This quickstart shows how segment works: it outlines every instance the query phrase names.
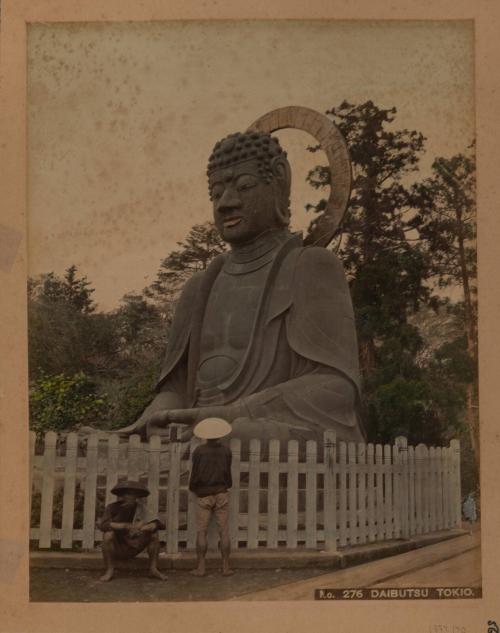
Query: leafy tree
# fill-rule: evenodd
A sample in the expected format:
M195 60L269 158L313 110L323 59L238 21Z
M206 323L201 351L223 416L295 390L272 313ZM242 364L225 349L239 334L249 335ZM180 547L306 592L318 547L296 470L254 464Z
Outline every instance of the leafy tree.
M424 137L415 131L389 129L396 116L396 108L382 109L369 101L357 106L345 102L327 112L339 127L348 144L353 167L353 185L351 198L340 234L335 245L350 281L357 318L363 369L373 368L376 338L385 336L392 330L394 322L405 324L409 312L417 309L420 302L428 300L428 290L424 283L427 275L426 262L410 222L414 215L412 193L402 182L403 178L417 168L420 155L424 148ZM329 167L318 166L308 174L308 181L314 188L321 188L330 183ZM319 213L327 202L322 200L314 209Z
M112 313L115 332L118 340L117 361L118 368L117 375L110 380L103 378L103 384L110 397L110 408L109 423L111 427L123 426L135 420L149 403L153 396L153 388L158 376L166 342L166 325L158 306L148 301L144 296L136 294L128 294L123 297L120 307Z
M59 278L53 272L42 275L36 279L30 279L28 283L28 290L29 298L33 300L45 301L52 304L57 303L65 303L72 306L76 312L83 314L88 314L94 312L96 307L92 297L94 290L85 276L78 278L77 273L77 267L73 265L66 270L63 278Z
M119 371L118 340L112 314L98 313L92 297L94 291L86 277L79 276L75 266L71 266L62 277L49 273L28 281L28 291L30 398L30 425L38 432L49 430L69 430L80 424L96 423L100 426L105 426L112 407L106 392L105 383L117 378Z
M120 342L120 350L122 354L132 357L137 360L138 355L149 354L151 350L156 351L159 343L164 343L164 325L161 314L157 306L146 300L144 296L137 294L129 293L122 298L120 307L113 313L115 330Z
M466 296L467 310L473 312L473 304L475 280L477 274L475 241L476 237L476 178L475 159L472 145L466 152L455 155L449 159L437 158L432 165L432 175L420 183L415 184L413 188L413 203L418 211L413 220L413 225L417 227L429 250L433 250L432 271L440 287L460 284Z
M112 320L107 314L97 312L92 296L94 291L85 277L78 277L76 266L70 266L62 279L52 272L29 280L28 285L29 355L30 378L33 379L39 376L41 371L48 375L54 375L63 372L69 376L82 371L91 376L113 372L115 368L116 338Z
M437 286L442 287L454 286L462 288L462 301L455 310L456 319L462 331L452 345L462 350L461 362L462 366L461 374L457 378L459 384L465 385L466 397L466 414L472 448L478 462L479 458L478 402L477 377L478 352L477 348L476 253L475 159L472 146L466 152L458 154L448 159L438 157L432 165L432 175L414 187L414 204L418 211L413 220L413 225L417 228L426 246L431 264L431 273Z
M414 362L424 342L409 317L430 300L430 292L426 282L428 274L428 261L411 222L414 216L412 190L405 183L409 175L417 169L420 156L424 149L424 138L420 132L393 128L397 110L380 108L371 101L356 105L345 102L327 112L337 125L347 141L353 167L353 186L351 198L335 247L345 267L350 284L359 341L361 370L364 378L364 412L370 435L386 441L401 432L402 420L408 435L425 423L428 438L434 434L435 424L429 424L430 396L422 369ZM316 189L322 188L330 183L329 167L318 166L308 174L308 182ZM327 204L324 200L312 208L320 214Z
M107 399L105 395L98 395L96 384L82 372L69 376L62 373L51 376L43 374L36 380L30 392L30 428L38 433L42 433L49 430L58 431L68 431L73 430L83 423L87 424L91 421L99 422L104 419L107 411Z

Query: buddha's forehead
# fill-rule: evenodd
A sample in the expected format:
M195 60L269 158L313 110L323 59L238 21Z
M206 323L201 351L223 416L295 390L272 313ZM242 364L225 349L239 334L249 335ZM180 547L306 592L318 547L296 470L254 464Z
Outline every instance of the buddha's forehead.
M209 175L209 184L212 185L221 182L230 182L235 180L239 177L246 174L256 176L256 177L260 176L260 169L259 162L255 159L252 159L240 162L215 170Z

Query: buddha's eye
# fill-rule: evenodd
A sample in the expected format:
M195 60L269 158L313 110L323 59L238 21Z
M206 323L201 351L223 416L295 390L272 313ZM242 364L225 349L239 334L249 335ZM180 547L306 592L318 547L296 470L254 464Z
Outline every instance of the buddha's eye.
M254 183L244 183L246 184L239 185L237 189L239 190L237 191L245 191L251 189L256 186Z
M258 183L257 179L253 177L248 175L244 175L238 179L237 184L237 191L245 191L254 188Z

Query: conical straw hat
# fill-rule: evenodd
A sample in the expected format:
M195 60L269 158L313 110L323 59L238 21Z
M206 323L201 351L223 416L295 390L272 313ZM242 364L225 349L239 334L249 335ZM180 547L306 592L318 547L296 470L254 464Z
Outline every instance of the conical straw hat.
M232 429L231 425L226 421L220 418L211 417L213 418L207 418L201 421L194 427L193 432L195 436L201 439L216 439L221 438L229 434Z

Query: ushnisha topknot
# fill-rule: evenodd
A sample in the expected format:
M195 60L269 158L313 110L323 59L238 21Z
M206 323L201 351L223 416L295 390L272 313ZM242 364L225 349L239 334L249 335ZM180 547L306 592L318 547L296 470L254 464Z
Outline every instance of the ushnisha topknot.
M207 175L210 176L214 171L252 159L257 159L258 163L258 173L266 183L271 182L272 176L271 163L274 158L280 156L286 159L287 154L281 147L278 140L267 133L255 132L238 132L230 135L218 142L216 144L208 162Z

